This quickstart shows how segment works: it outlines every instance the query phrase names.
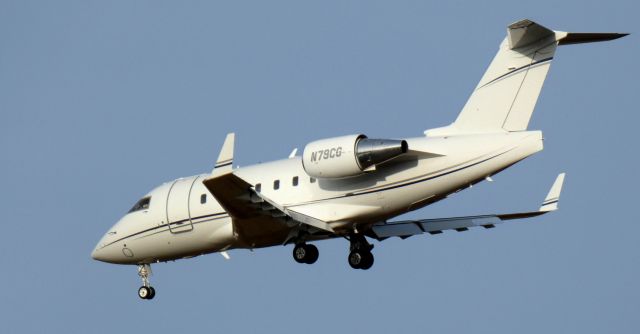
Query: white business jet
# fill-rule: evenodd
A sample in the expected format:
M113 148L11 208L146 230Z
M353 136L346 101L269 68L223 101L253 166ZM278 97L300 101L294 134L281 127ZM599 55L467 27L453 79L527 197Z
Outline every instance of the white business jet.
M95 260L119 264L136 264L143 284L138 291L139 298L152 299L156 290L150 285L151 263L163 262L217 252L228 258L227 251L240 248L250 249L293 244L293 257L296 262L312 265L319 257L318 249L311 242L332 238L344 238L349 241L348 264L355 269L369 269L373 264L371 238L380 241L393 236L403 238L423 233L438 234L446 230L465 231L472 227L492 228L502 222L538 216L556 209L565 174L559 174L538 211L407 221L389 221L393 217L429 205L480 182L543 149L543 137L541 131L529 131L527 127L557 46L610 40L626 36L618 33L570 33L551 30L527 19L510 25L495 57L455 121L450 125L425 131L424 136L401 139L371 139L361 133L320 140L308 143L299 157L295 150L287 159L233 169L235 135L227 135L212 173L178 179L159 186L147 194L102 237L91 255Z

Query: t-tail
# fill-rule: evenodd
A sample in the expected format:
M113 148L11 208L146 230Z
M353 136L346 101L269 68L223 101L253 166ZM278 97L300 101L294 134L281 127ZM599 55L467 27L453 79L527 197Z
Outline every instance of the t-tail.
M525 19L512 24L507 28L507 36L502 42L496 55L460 113L454 123L447 127L430 130L425 133L429 136L505 131L521 131L526 130L558 45L563 45L613 40L628 35L619 33L570 33L551 30L530 20Z

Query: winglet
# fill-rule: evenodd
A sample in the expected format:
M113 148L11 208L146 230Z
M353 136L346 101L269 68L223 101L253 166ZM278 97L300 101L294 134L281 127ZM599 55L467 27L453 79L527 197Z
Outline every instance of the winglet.
M560 173L557 177L550 190L543 203L539 210L541 212L545 212L554 211L558 209L558 203L563 184L565 176L565 173Z
M229 133L226 137L220 152L215 166L212 171L212 175L214 172L218 175L222 173L228 172L232 170L232 166L234 154L235 133Z

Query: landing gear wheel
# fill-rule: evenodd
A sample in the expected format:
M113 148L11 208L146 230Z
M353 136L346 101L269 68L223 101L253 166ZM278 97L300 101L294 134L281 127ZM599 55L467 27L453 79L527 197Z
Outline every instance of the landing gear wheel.
M374 257L371 251L373 249L373 245L369 244L364 236L360 234L352 234L348 240L350 241L350 252L348 257L348 261L350 266L355 269L361 269L366 270L371 268L374 262Z
M363 255L363 260L360 265L360 269L367 270L371 268L374 262L374 257L372 253L370 252L365 252Z
M152 291L149 287L143 286L141 286L138 291L138 296L142 299L150 299L151 294L152 296Z
M306 245L306 247L308 255L306 261L304 262L308 264L312 264L314 263L318 260L319 254L319 252L316 246L309 244L310 245Z
M296 262L301 263L312 264L316 262L319 256L319 252L316 246L308 244L299 244L294 247L293 252L293 257Z
M296 262L300 263L304 263L307 261L305 261L308 255L307 254L307 249L305 244L299 244L294 247L293 252L293 257Z
M155 290L150 284L149 280L149 276L151 276L151 269L150 264L139 264L138 267L138 275L141 277L143 285L139 288L138 292L138 296L142 299L150 300L155 297Z
M354 269L363 269L363 266L368 263L366 263L367 254L371 254L368 252L361 250L356 250L358 249L351 251L348 257L348 261L350 266ZM372 255L369 256L372 258Z
M149 288L150 292L150 295L146 298L149 300L153 299L155 297L156 293L154 288L150 286Z

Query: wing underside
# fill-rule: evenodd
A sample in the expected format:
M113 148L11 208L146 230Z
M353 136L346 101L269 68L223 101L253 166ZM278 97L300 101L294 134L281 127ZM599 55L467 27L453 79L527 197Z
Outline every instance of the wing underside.
M374 224L369 232L370 237L380 240L395 236L405 238L415 235L426 233L433 234L439 234L446 230L452 230L460 232L466 231L470 228L475 227L493 228L496 225L511 220L535 217L558 209L558 202L564 179L565 174L561 173L556 179L541 206L537 211L504 214L484 215L447 218L385 222Z

